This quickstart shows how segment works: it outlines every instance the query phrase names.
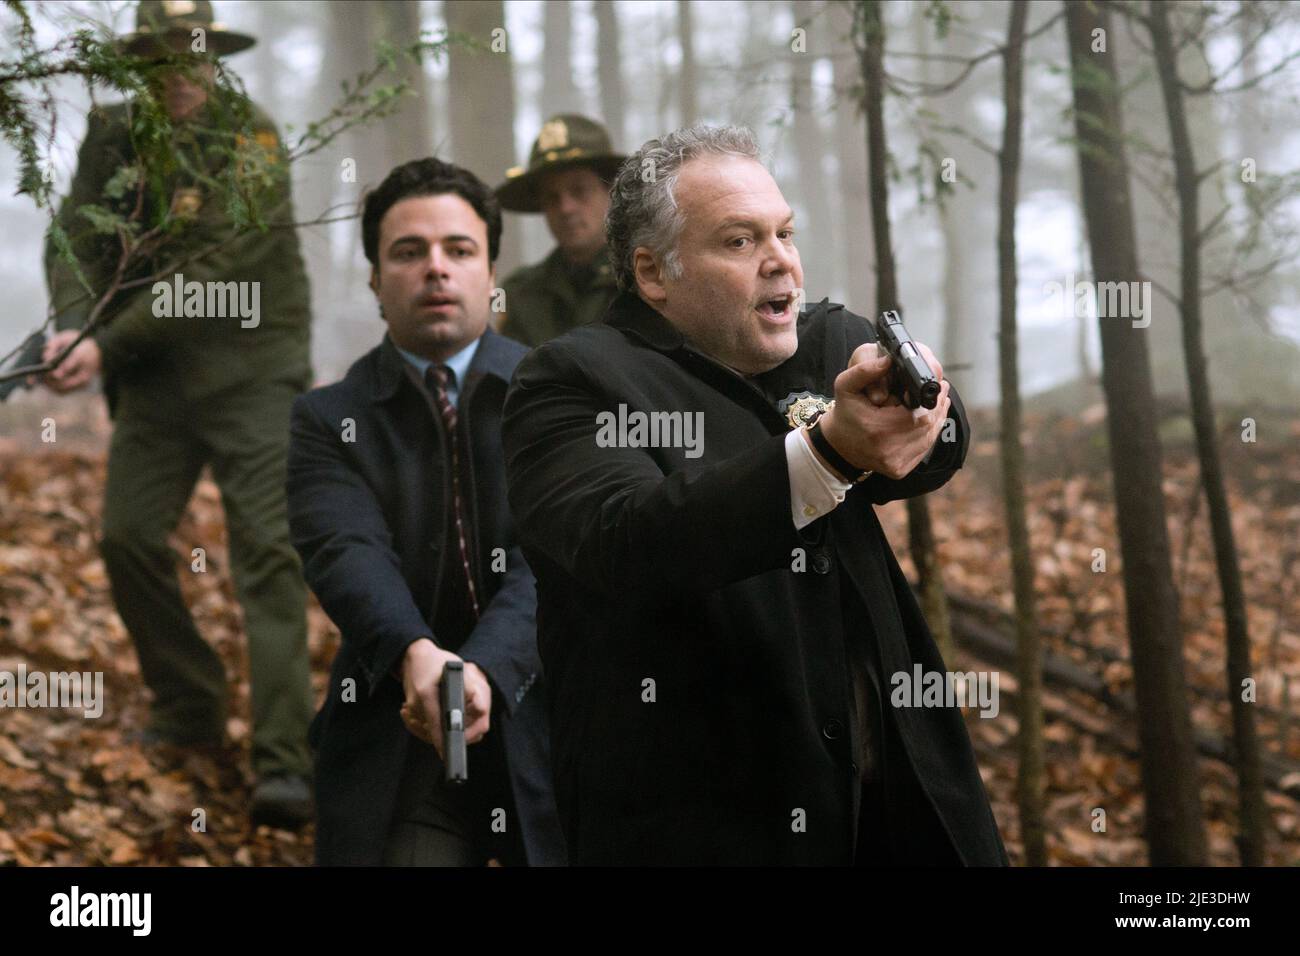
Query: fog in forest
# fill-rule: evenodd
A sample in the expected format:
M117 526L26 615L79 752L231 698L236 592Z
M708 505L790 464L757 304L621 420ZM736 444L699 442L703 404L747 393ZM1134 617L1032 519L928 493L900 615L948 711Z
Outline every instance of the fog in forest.
M492 185L523 161L545 117L573 110L606 122L618 149L629 153L648 138L691 122L745 124L756 132L778 183L792 206L810 301L827 296L869 316L875 302L860 70L847 5L809 0L677 2L504 2L261 2L222 0L215 5L221 22L259 38L258 46L225 61L290 140L337 99L340 82L374 63L374 45L452 29L487 38L495 25L505 27L506 54L454 52L468 81L454 88L446 57L409 78L417 90L397 116L343 137L293 168L298 220L345 215L395 164L431 153L467 166ZM1006 2L948 4L953 20L940 30L926 3L886 3L887 127L892 158L890 199L903 311L914 336L932 345L970 405L991 405L997 400L997 150L1003 118L999 44L1005 42ZM1223 216L1224 231L1206 247L1204 319L1216 402L1295 403L1300 322L1300 267L1295 256L1296 195L1270 213L1260 246L1241 257L1234 245L1254 224L1241 171L1248 159L1261 176L1287 174L1300 145L1295 64L1266 84L1232 95L1187 98L1199 166L1219 165L1203 186L1202 219ZM1018 213L1021 390L1029 396L1097 377L1099 366L1097 318L1067 293L1090 269L1080 201L1065 35L1057 3L1030 3L1025 78L1025 145ZM1152 285L1152 360L1159 393L1185 395L1177 309L1163 292L1178 286L1177 216L1165 116L1149 43L1136 28L1120 23L1111 38L1125 86L1124 103L1141 268ZM301 230L312 287L316 380L332 381L382 336L355 218ZM6 352L45 317L47 304L40 266L46 215L18 194L16 153L0 146L0 205L5 223L0 272L9 305L0 316L0 339ZM1257 44L1244 45L1248 18L1206 44L1205 58L1183 57L1186 76L1208 69L1244 85L1300 46L1300 17L1292 17ZM54 85L60 98L53 150L56 191L67 192L84 128L89 91L71 81ZM125 33L133 27L133 4L83 2L36 5L38 37L51 42L83 18ZM497 278L545 256L553 245L540 216L507 215ZM355 183L340 175L348 160L355 161Z

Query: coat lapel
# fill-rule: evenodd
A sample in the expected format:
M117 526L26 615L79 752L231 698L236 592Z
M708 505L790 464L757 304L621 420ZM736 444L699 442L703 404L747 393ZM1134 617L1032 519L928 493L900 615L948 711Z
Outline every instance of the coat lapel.
M486 377L493 377L508 385L513 371L512 358L504 344L506 340L489 327L485 331L467 371L464 391L467 395L473 386Z
M378 360L372 396L372 401L377 403L389 400L396 394L406 374L405 369L408 365L398 352L390 337L386 333L378 348Z

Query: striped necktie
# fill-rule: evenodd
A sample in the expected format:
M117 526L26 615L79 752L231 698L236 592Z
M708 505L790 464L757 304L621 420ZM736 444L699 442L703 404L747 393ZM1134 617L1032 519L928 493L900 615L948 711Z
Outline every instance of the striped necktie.
M481 615L471 567L465 512L461 486L460 452L457 437L457 410L449 398L448 385L453 379L453 372L445 365L431 365L426 372L426 384L434 397L443 421L450 451L452 482L452 517L457 538L461 573L457 582L458 588L467 599L467 610L472 611L472 620L475 624Z

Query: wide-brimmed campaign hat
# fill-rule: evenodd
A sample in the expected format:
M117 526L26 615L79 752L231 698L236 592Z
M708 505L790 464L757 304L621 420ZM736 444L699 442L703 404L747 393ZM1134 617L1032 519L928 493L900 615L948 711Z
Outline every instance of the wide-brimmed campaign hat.
M205 31L205 44L208 52L220 57L239 52L253 46L256 41L253 37L230 30L215 20L212 3L208 0L143 0L138 4L135 32L121 39L121 47L124 52L138 56L160 56L173 52L175 48L170 41L182 40L188 48L196 28Z
M506 172L506 181L495 189L495 194L504 210L535 213L541 211L538 187L542 175L550 171L578 166L590 166L603 180L612 181L626 156L614 152L607 129L598 122L577 114L559 114L547 120L532 147L527 167L516 166Z

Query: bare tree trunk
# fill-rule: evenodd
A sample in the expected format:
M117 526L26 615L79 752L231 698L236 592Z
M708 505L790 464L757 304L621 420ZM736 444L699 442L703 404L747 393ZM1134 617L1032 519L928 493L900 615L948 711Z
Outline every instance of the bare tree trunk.
M677 7L679 38L681 46L681 61L679 81L680 125L685 127L695 122L698 117L697 75L693 37L693 21L690 0L678 0Z
M330 56L338 61L338 79L352 81L359 74L373 67L375 60L375 42L377 37L375 4L354 0L330 4ZM359 128L350 130L346 135L349 155L356 163L356 191L358 195L367 186L377 185L383 179L391 165L391 157L386 152L387 143L384 137L375 135L373 131Z
M827 180L821 169L829 146L817 106L813 80L815 56L811 48L801 53L792 53L791 76L791 106L793 113L793 150L798 171L797 195L807 214L806 220L795 223L804 237L800 242L804 254L806 286L821 289L830 281L832 269L829 242L832 235L832 216L828 199ZM811 0L794 0L790 8L796 25L807 24L817 11Z
M358 254L354 231L337 244L340 234L330 227L331 247L336 266L327 280L332 287L330 297L323 300L328 311L335 313L325 334L335 341L336 360L346 369L346 361L373 346L376 336L376 313L364 311L359 315L337 308L357 289L364 289L363 261ZM336 95L338 80L351 81L375 64L375 4L350 1L329 3L329 57L337 66L337 73L326 97ZM329 177L336 187L332 202L354 205L366 188L378 185L392 166L387 139L371 130L356 128L345 133L338 142L344 158L354 160L355 182L344 182L339 167L322 169L320 175ZM322 210L305 210L314 215Z
M293 165L307 171L294 186L295 208L300 219L307 220L321 216L335 201L336 193L341 184L340 165L342 156L353 155L345 148L346 134L342 141L337 141L322 151L324 155L306 157ZM297 104L303 115L316 117L325 115L337 96L341 82L355 75L346 73L356 58L334 48L330 55L324 56L315 83L302 89ZM336 30L331 37L332 17L326 17L313 41L325 49L339 37ZM326 225L312 230L315 242L332 248L332 229ZM284 8L261 6L259 10L269 26L289 11ZM320 279L331 284L337 270L321 268ZM331 293L318 298L322 302L335 302ZM316 270L312 269L313 287L317 283ZM277 123L285 118L273 113ZM278 20L280 27L284 25L283 19Z
M1138 727L1150 862L1152 866L1204 865L1206 849L1199 790L1200 784L1187 697L1177 596L1173 583L1161 477L1162 462L1146 333L1123 317L1100 317L1099 321L1103 359L1102 380L1108 407L1107 422L1125 588L1128 629L1140 719ZM1065 3L1084 209L1096 282L1128 283L1140 281L1116 70L1111 49L1114 39L1108 9L1096 3Z
M1228 698L1232 715L1240 810L1239 850L1243 866L1263 866L1269 816L1263 798L1262 772L1252 704L1243 699L1243 688L1251 677L1251 654L1246 602L1216 437L1215 417L1202 339L1200 264L1199 179L1180 86L1177 59L1165 4L1149 1L1147 22L1152 36L1155 60L1168 116L1178 202L1181 271L1180 290L1183 347L1202 483L1207 501L1225 618Z
M942 302L944 311L941 341L939 345L944 351L945 359L953 363L969 364L973 374L976 367L962 351L961 326L977 319L970 314L969 301L965 288L965 246L958 221L958 215L950 200L942 203L937 210L943 241L943 267ZM972 381L977 376L970 374Z
M602 119L609 131L616 150L626 148L626 125L624 119L624 85L622 72L621 41L617 6L610 0L595 0L594 9L597 25L597 63Z
M850 58L837 54L851 51L852 13L844 6L837 3L829 6L822 17L824 41L833 58L833 81L836 91L835 120L835 147L839 165L838 184L841 201L838 210L839 268L845 304L858 310L866 310L875 290L868 271L862 268L862 262L874 260L874 247L869 223L860 213L869 207L868 181L861 97L852 93L861 79Z
M862 0L856 14L862 18L859 35L863 41L859 51L864 83L872 230L875 244L877 270L877 311L900 308L888 213L888 154L884 124L884 28L880 0ZM923 495L907 499L910 549L919 579L922 610L945 661L953 659L953 647L949 615L927 502Z
M401 78L411 86L416 96L406 98L400 110L383 124L388 137L390 158L395 165L428 156L433 151L433 136L431 122L434 112L433 102L422 63L404 62L400 72ZM382 15L383 33L388 42L399 48L417 42L422 28L419 4L395 0L385 0L378 12Z
M572 33L571 20L571 6L568 0L550 0L542 5L544 10L543 21L544 42L543 53L543 81L540 106L544 117L581 111L580 97L573 80L570 37Z
M675 25L666 22L668 18L663 13L663 8L657 6L653 8L654 14L654 32L653 47L656 66L656 124L654 136L658 136L674 128L671 124L671 103L677 80L666 62L665 54L670 36L675 30Z
M1254 158L1259 168L1273 168L1272 155L1277 145L1277 137L1269 135L1273 110L1270 98L1262 96L1241 96L1234 101L1233 122L1236 144L1235 155ZM1255 40L1266 27L1261 22L1261 11L1254 4L1242 2L1238 12L1236 38L1241 55L1241 85L1249 87L1259 82L1260 70L1258 46ZM1247 227L1254 226L1263 214L1263 209L1246 203ZM1260 263L1261 256L1254 254L1244 264L1246 268Z
M257 8L258 35L263 39L252 48L255 73L262 92L257 100L278 123L282 120L280 108L281 92L280 77L283 70L281 61L277 60L272 39L280 34L279 11L263 5Z
M348 265L358 249L355 240L343 243L337 225L330 224L299 231L303 253L311 281L313 365L319 380L333 381L358 353L350 350L360 344L361 317L344 318L355 310L348 308ZM355 186L342 184L342 160L347 157L357 158L350 135L346 134L320 152L294 163L294 205L300 220L319 218L336 203L345 202L340 190L355 190ZM351 40L351 49L330 46L341 41L333 9L327 11L314 23L313 40L332 52L323 57L315 83L303 84L291 116L323 116L333 104L344 78L352 78L347 69L359 61L367 42ZM283 29L293 9L264 5L258 8L268 26ZM284 130L285 115L272 114ZM295 122L295 135L301 134L300 123Z
M999 298L999 357L1001 392L1001 450L1004 498L1012 563L1017 651L1018 709L1018 805L1027 865L1047 866L1043 795L1044 771L1042 688L1042 651L1035 610L1034 573L1026 515L1024 451L1021 440L1021 416L1017 334L1017 260L1015 231L1021 158L1023 51L1028 0L1012 0L1005 51L1003 80L1005 123L1000 154L998 249Z
M487 44L496 44L497 49L489 52L468 50L458 45L452 47L449 54L448 86L457 93L449 96L452 155L460 166L479 171L491 171L489 183L497 178L497 171L514 165L516 154L513 131L515 111L511 54L508 46L500 47L507 37L504 33L494 37L493 30L506 26L503 0L444 0L444 16L448 32L468 34ZM506 276L518 263L518 251L505 244L496 264L498 276ZM491 122L485 122L483 112L486 104L491 105Z
M966 289L967 268L963 227L969 232L975 216L971 207L978 204L961 182L945 195L936 192L935 208L942 238L941 255L942 283L941 287L942 327L934 346L946 363L968 365L970 371L948 374L955 386L960 380L964 399L972 397L975 390L966 384L975 385L980 370L966 347L963 326L971 322L971 301ZM915 5L912 9L917 51L923 56L921 77L926 84L936 82L930 39L931 23ZM959 85L944 96L943 113L957 117L968 117L975 90L974 84L968 82ZM946 152L960 170L973 169L972 149L955 136L944 144ZM933 111L937 109L929 96L921 96L921 109Z
M922 608L944 661L951 661L955 653L948 603L944 588L928 503L924 497L914 497L906 500L909 523L909 548L918 572Z
M1096 374L1090 360L1087 335L1088 321L1086 316L1081 315L1075 319L1075 345L1079 379L1081 383L1088 384L1092 383ZM1076 252L1078 261L1082 267L1086 268L1086 245L1087 241L1086 224L1080 223L1080 229L1077 237ZM1077 200L1082 206L1082 199L1080 195ZM1075 311L1071 306L1070 313Z

